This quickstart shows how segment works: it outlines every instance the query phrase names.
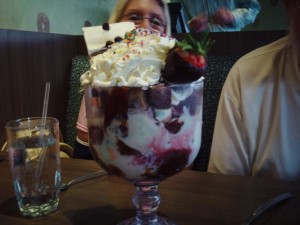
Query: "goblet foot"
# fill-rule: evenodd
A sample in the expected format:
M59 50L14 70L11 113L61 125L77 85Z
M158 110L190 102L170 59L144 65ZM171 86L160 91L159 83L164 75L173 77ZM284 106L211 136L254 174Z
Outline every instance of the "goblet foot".
M117 224L118 225L177 225L176 223L167 219L168 218L160 217L159 216L155 219L150 221L149 220L145 222L141 221L140 221L135 217L128 219L122 222Z

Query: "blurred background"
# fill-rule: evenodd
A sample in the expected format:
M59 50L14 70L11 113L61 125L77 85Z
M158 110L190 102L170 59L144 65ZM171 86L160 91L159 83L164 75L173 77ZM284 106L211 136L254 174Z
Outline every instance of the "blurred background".
M95 26L103 24L108 19L110 12L113 8L116 0L44 0L0 0L0 29L9 29L31 31L65 34L78 35L82 34L81 28L85 26ZM284 9L283 1L279 0L260 0L261 10L255 22L243 29L246 30L283 30L287 29L287 18ZM179 0L170 0L166 2L171 4L179 2ZM198 0L188 0L193 4Z

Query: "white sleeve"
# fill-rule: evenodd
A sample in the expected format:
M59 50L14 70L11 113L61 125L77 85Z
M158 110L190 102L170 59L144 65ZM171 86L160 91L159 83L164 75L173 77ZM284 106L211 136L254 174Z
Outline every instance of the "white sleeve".
M234 17L234 27L241 29L250 24L254 22L258 13L260 12L260 5L257 0L240 0L238 8L235 9L231 11Z
M239 175L250 175L249 154L248 149L246 129L244 129L243 116L241 112L241 96L239 81L239 73L237 68L232 68L223 87L223 88L219 102L213 138L208 168L208 172Z

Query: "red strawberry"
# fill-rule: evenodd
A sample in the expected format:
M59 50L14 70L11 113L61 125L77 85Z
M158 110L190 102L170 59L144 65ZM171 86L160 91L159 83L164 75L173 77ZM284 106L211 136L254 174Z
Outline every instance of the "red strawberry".
M181 51L179 48L177 54L184 60L188 62L190 64L200 69L205 69L207 64L206 65L206 60L205 56L201 55L198 54L192 51Z
M164 71L162 76L166 81L178 83L183 83L195 81L199 79L204 74L207 64L206 59L206 55L209 49L214 42L208 39L208 33L205 33L202 37L199 42L194 39L189 33L182 42L177 42L175 46L169 53L166 59L166 63Z

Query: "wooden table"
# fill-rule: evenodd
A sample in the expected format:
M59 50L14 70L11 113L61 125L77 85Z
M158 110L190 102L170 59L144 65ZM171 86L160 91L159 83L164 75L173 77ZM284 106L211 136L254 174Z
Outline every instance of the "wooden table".
M278 181L277 180L213 174L186 170L160 183L161 204L159 208L159 214L174 220L180 225L239 225L256 208L262 203L279 194L286 192L294 194L293 198L273 209L254 224L283 225L300 225L300 183ZM0 163L0 225L113 225L135 214L134 208L131 202L131 196L134 190L133 186L120 178L111 175L83 182L75 185L60 194L60 205L59 210L47 216L33 219L23 217L19 212L14 195L11 176L9 168L8 159ZM67 181L72 178L88 172L99 170L99 166L94 161L71 159L63 159L61 164L62 168L62 182Z

